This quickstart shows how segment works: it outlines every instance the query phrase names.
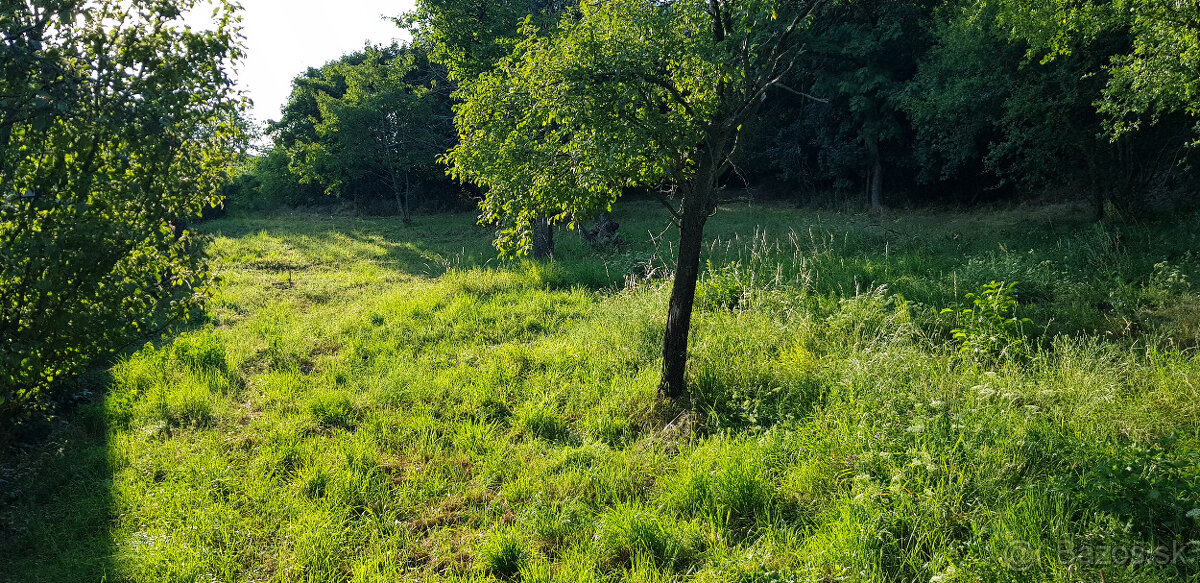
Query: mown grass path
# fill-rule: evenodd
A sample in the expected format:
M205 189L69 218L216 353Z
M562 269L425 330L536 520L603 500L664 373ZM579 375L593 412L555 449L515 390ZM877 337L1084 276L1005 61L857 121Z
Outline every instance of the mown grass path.
M564 235L555 264L499 263L469 215L422 217L410 228L391 220L306 215L234 218L207 224L218 285L205 324L130 355L111 369L111 381L38 446L6 457L0 580L21 581L397 581L401 580L650 581L1180 581L1200 574L1200 364L1195 357L1199 302L1187 279L1196 275L1195 230L1082 223L1064 208L976 215L895 216L885 220L766 207L735 207L716 217L703 280L690 367L700 413L673 420L656 418L654 401L662 327L669 239L655 240L665 223L651 204L632 203L617 212L628 245L597 254ZM949 330L967 325L939 309L968 307L965 294L992 280L1019 281L1020 313L1036 323L1014 339L1030 349L1017 356L961 353Z

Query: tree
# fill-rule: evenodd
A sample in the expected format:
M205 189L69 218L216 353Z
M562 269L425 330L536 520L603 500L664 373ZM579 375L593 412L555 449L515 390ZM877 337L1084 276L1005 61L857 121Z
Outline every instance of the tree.
M290 170L305 184L319 185L327 194L352 196L356 202L363 203L386 199L394 202L396 210L407 223L411 218L411 194L417 185L427 186L445 178L436 158L451 145L454 136L448 95L449 87L442 69L428 61L421 46L371 47L308 71L295 80L294 88L281 120L271 124L276 151L287 152Z
M476 80L464 80L457 94L456 119L460 143L445 156L454 176L483 186L482 220L506 225L497 242L504 251L527 246L531 222L543 216L562 223L611 205L626 188L639 185L660 187L680 238L663 347L663 364L659 393L664 399L688 400L685 378L687 346L705 224L720 203L722 181L733 168L744 125L799 58L798 32L806 26L815 3L778 0L682 0L664 3L650 0L588 0L547 35L530 26L510 56Z
M524 23L541 27L552 27L567 7L578 5L577 0L419 0L415 11L397 20L398 24L410 30L419 43L429 48L431 60L446 67L449 79L455 83L473 79L491 70L499 60L510 54L513 46L522 38L521 29ZM540 217L530 223L530 255L537 260L552 257L554 247L553 226L548 217Z
M775 141L768 146L774 155L775 166L787 174L796 174L800 167L809 167L808 177L841 189L863 184L872 212L881 211L884 197L884 178L891 161L903 162L911 153L908 122L898 106L899 97L915 72L918 60L929 43L923 25L930 11L921 1L848 0L833 2L823 7L820 24L805 31L804 38L809 51L804 69L796 73L808 79L813 94L821 100L796 99L774 118Z
M1042 6L1015 15L1015 3L977 4L972 0L943 9L934 31L934 43L905 92L901 105L910 116L917 133L916 150L928 169L947 179L967 169L990 174L1002 184L1017 185L1028 191L1050 186L1075 186L1091 192L1098 217L1109 202L1124 212L1138 212L1144 207L1145 193L1158 185L1178 180L1184 173L1179 165L1188 128L1174 114L1162 124L1148 124L1139 132L1105 133L1106 122L1113 129L1114 118L1104 118L1104 104L1111 104L1111 83L1100 74L1125 52L1131 43L1129 30L1112 21L1095 21L1085 40L1076 38L1069 51L1060 47L1054 57L1041 63L1029 62L1030 55L1040 55L1052 42L1056 25L1050 23L1030 40L1012 32L1013 18L1037 18Z
M441 173L437 167L437 157L449 147L453 136L447 83L419 48L394 46L387 49L367 49L361 63L339 62L331 66L338 69L334 74L344 80L346 89L339 95L321 92L316 95L319 116L313 127L316 139L307 160L315 178L326 184L328 192L336 192L351 183L376 184L391 195L404 222L411 221L410 193L416 180L425 181Z
M181 25L178 16L197 4L191 0L0 0L0 197L0 416L10 416L39 402L53 381L77 371L92 358L120 346L163 318L180 316L199 300L208 274L194 236L182 228L182 222L219 201L220 188L239 141L238 116L245 103L234 91L228 72L241 53L234 5L218 1L214 30L200 32Z
M1113 30L1127 31L1133 41L1128 49L1113 55L1105 67L1107 82L1102 100L1097 101L1099 110L1105 115L1110 136L1114 139L1168 113L1180 112L1197 119L1196 134L1200 136L1200 29L1200 4L1193 1L1165 0L1053 0L1049 1L1005 0L999 3L999 22L1012 36L1029 42L1029 56L1047 62L1069 54Z

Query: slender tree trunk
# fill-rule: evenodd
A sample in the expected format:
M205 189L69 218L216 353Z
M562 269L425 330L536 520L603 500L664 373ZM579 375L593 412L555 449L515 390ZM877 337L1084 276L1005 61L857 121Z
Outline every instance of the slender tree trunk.
M403 220L406 224L410 224L412 222L411 215L411 211L409 203L409 197L411 193L411 184L409 172L406 170L404 174L404 188L402 196L402 214Z
M548 259L552 257L554 249L553 234L553 228L547 217L540 217L532 224L532 257L535 259Z
M397 211L405 224L411 224L411 212L409 202L409 198L411 191L411 182L409 173L406 169L403 173L403 183L401 183L399 174L395 171L388 172L387 176L390 180Z
M683 214L679 223L680 233L676 270L673 281L663 346L662 374L658 390L659 396L686 404L690 397L686 384L686 369L688 342L703 241L703 228L710 213L708 197L697 197L693 194L689 194L689 200L685 200Z
M877 140L873 138L867 138L866 144L871 163L869 192L870 200L870 212L878 214L882 212L883 168L882 159Z

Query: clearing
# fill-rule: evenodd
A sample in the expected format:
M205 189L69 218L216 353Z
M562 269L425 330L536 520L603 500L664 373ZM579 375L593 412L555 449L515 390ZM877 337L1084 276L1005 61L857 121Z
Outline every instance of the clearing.
M298 214L236 216L203 225L220 282L201 325L126 356L92 386L95 392L37 443L5 455L0 466L0 581L451 581L505 579L529 581L1176 581L1200 578L1200 297L1188 281L1199 273L1200 216L1161 225L1085 221L1086 211L1068 206L984 212L860 215L745 204L727 207L712 220L688 370L702 415L660 419L654 407L671 256L664 213L652 203L631 201L617 207L625 246L597 253L563 232L555 263L501 262L469 213L417 217L417 222ZM1016 310L981 314L968 296L991 281L1018 282L1014 292L978 298L985 309L1015 297Z

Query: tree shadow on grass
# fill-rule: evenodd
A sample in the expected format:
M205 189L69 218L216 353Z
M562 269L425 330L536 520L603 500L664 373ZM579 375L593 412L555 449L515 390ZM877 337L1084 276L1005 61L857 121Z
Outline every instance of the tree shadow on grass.
M237 240L231 259L241 266L279 271L321 268L343 269L366 262L421 278L436 278L451 270L520 265L521 261L501 261L493 243L495 228L477 225L473 213L446 213L420 216L408 226L397 219L295 215L258 215L236 216L206 223L200 228L204 232ZM560 230L554 257L560 272L559 287L581 287L592 291L623 286L628 273L636 267L636 261L624 246L595 250L582 242L578 236L564 228Z
M117 515L113 490L114 478L110 448L110 420L105 401L114 383L111 368L149 342L160 346L171 342L181 334L209 323L209 314L197 308L180 321L171 322L159 313L145 334L93 360L81 373L60 380L50 391L51 396L47 413L33 413L23 420L4 420L0 430L0 542L0 582L51 582L120 580L117 563L117 545L112 532Z
M48 421L33 421L7 428L0 444L0 541L0 581L29 582L101 581L114 579L116 548L111 530L114 504L112 489L113 476L108 445L108 426L101 394L109 381L107 374L86 374L81 384L88 400L67 406L61 417Z
M460 213L420 216L413 224L405 225L399 219L325 216L296 214L236 216L206 223L201 227L202 232L242 242L235 261L253 266L256 252L272 256L277 262L294 263L293 268L319 266L339 268L364 261L373 261L418 276L440 275L448 266L469 267L485 263L495 258L496 252L491 246L492 230L476 226L471 215Z

